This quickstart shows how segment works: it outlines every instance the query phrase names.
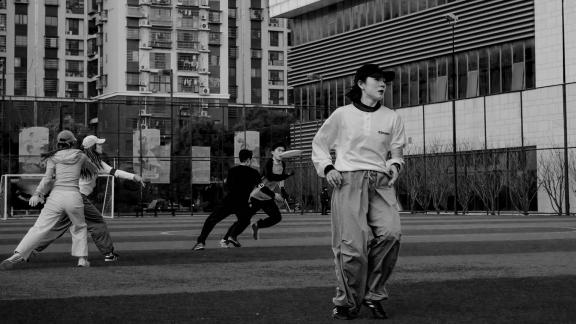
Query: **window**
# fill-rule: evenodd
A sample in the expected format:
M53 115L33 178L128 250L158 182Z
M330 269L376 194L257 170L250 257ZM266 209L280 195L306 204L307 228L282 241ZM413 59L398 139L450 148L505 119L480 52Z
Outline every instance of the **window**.
M84 75L84 61L66 60L66 68L65 75L71 77L83 77Z
M140 82L139 77L139 73L126 73L126 81L127 85L139 85Z
M284 85L284 72L279 70L269 70L269 85Z
M0 14L0 31L6 31L6 14Z
M270 40L270 46L274 46L278 47L279 46L283 46L282 39L282 32L275 31L271 31L269 32Z
M284 53L280 51L269 51L269 60L268 64L272 66L283 66L284 64Z
M84 44L83 40L72 40L68 39L67 41L66 39L66 55L77 56L83 56L84 54Z
M27 36L25 35L16 35L15 38L15 46L26 47L27 45Z
M150 35L151 43L151 47L162 48L171 48L171 32L169 31L161 31L155 30L157 31L151 31Z
M170 63L170 53L150 53L150 68L155 69L169 69L171 64Z
M14 83L14 95L27 95L27 81L25 77L26 76L22 77L18 76L17 79L15 76Z
M178 48L183 49L191 49L198 50L199 42L198 36L198 32L192 31L178 31L177 38L177 44Z
M71 35L79 35L80 31L80 21L82 20L76 19L66 19L66 34Z
M46 16L45 18L45 22L46 26L58 26L58 17L52 16Z
M166 75L161 73L154 73L150 74L150 90L153 92L158 92L169 93L170 91L170 75Z
M182 76L178 77L178 92L180 92L199 93L199 79L196 77L195 77Z
M56 37L45 37L45 48L58 48L58 38Z
M68 98L83 98L84 96L84 86L83 82L66 82L66 87L65 96Z
M55 97L57 96L58 84L58 79L44 79L44 95L50 97Z
M178 58L177 69L181 71L196 71L198 67L198 59L199 55L197 54L182 53L178 53Z
M28 23L28 18L26 14L16 14L15 17L15 24L27 25Z
M269 92L269 103L272 104L284 104L284 90L276 89L270 89Z
M84 12L84 0L66 0L66 6L67 12L72 13L79 14L83 14Z
M6 36L4 35L0 35L0 53L6 52Z
M58 59L54 58L45 58L44 61L45 65L45 69L50 70L58 70L58 63L59 63Z

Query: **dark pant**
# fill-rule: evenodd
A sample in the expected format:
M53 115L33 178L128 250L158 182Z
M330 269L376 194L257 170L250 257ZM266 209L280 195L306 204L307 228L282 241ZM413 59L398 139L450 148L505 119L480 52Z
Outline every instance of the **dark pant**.
M329 206L329 202L325 201L322 201L321 204L321 214L323 215L327 215L327 213Z
M90 201L84 194L82 196L84 207L84 215L88 230L96 246L103 255L114 252L113 242L106 224L100 212ZM40 252L50 245L54 241L63 235L70 227L73 224L67 215L63 214L54 226L39 243L38 247L34 250Z
M248 215L246 216L239 217L238 221L233 224L229 230L230 236L235 238L243 232L250 224L250 219L258 210L262 209L268 216L268 217L264 219L260 219L256 222L259 228L266 228L271 227L280 222L282 218L280 211L278 207L273 199L269 200L264 200L250 199L251 209Z
M225 199L222 205L217 207L207 218L204 223L202 229L200 236L197 238L197 242L205 244L205 242L208 236L217 224L232 214L236 214L238 220L235 224L239 222L242 218L242 224L244 224L246 217L249 225L251 215L248 203L239 201ZM230 237L237 238L232 233L234 225L232 225L223 238L226 239Z

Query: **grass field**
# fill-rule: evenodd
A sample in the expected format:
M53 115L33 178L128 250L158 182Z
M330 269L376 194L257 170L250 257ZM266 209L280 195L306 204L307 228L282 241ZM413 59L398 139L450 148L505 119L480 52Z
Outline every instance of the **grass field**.
M190 249L205 217L200 215L192 217L122 218L108 221L120 258L116 264L105 263L91 245L91 268L74 268L75 260L69 255L70 239L66 237L49 247L47 251L17 269L0 272L0 323L331 323L331 299L334 292L335 279L330 246L329 218L315 214L289 215L276 227L262 231L262 240L252 241L247 233L240 238L245 247L237 249L217 249L217 240L233 219L221 223L209 239L207 251L194 252ZM576 219L550 216L497 216L403 215L404 236L398 265L390 281L391 299L385 304L390 316L387 323L576 323ZM32 223L34 219L11 219L0 224L0 254L7 257ZM374 322L367 310L363 310L357 323Z

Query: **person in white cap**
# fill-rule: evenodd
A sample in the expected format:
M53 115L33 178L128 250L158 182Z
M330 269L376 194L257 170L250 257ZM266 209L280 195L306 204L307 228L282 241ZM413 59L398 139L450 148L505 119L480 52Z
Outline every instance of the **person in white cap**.
M319 129L312 142L312 160L319 176L324 177L333 188L331 205L332 247L338 284L334 304L333 315L334 319L351 319L356 318L362 305L366 305L372 312L373 317L380 319L388 318L381 302L389 297L385 286L397 261L401 235L401 226L394 186L404 163L403 151L406 141L403 121L397 113L381 104L386 88L386 83L394 80L394 72L381 70L376 64L365 64L356 71L353 87L347 95L352 103L335 110ZM336 158L334 163L330 150L335 150Z
M84 213L88 229L95 244L104 257L104 261L109 262L118 260L118 254L114 252L114 247L113 242L106 224L99 210L93 204L88 197L93 191L96 185L97 175L92 176L94 177L80 179L80 191L84 205ZM144 187L145 185L141 177L137 175L113 168L105 162L101 160L102 148L105 139L97 137L93 135L87 135L82 142L82 148L84 152L98 168L98 174L109 174L118 178L131 180L139 183ZM66 232L71 225L71 219L63 214L58 223L54 226L50 230L36 249L36 252L40 252Z
M0 263L0 270L9 270L17 264L27 261L31 254L57 222L62 214L67 214L70 224L70 230L72 237L72 255L78 257L78 267L88 267L87 226L84 217L84 206L79 188L79 178L91 178L97 174L97 168L83 152L74 148L77 140L71 132L66 130L57 134L57 149L41 155L46 163L46 172L29 201L30 206L35 206L44 202L44 197L48 191L51 191L41 212L35 223L29 230L16 248L12 256Z

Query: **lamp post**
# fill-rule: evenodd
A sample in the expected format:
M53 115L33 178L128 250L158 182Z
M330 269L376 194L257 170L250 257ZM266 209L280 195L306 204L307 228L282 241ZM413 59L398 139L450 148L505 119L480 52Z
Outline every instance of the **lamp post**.
M320 106L321 108L324 104L323 95L323 74L317 73L311 73L307 74L307 79L310 80L317 80L319 81L320 91L320 98L319 103L320 101ZM329 115L329 113L327 105L324 107L323 114L323 118L327 118Z
M172 183L172 175L174 172L173 158L174 154L174 116L173 97L174 93L173 86L173 69L162 70L163 75L169 75L170 79L170 174L170 183ZM173 216L175 216L175 209L173 208L174 200L174 186L171 185L170 196L171 196L170 203L169 207Z
M561 11L562 19L561 17L562 29L562 55L563 77L562 83L563 99L563 108L564 144L564 175L565 213L568 217L570 214L570 194L569 187L570 183L569 174L569 165L568 160L569 156L568 151L568 138L567 127L568 123L567 118L567 105L566 82L566 48L565 38L564 7L566 1L562 0L561 6L562 5Z
M455 71L456 67L455 62L455 27L459 20L457 16L452 13L444 15L444 19L451 25L452 44L451 63L452 69L451 73L452 85L451 97L452 101L452 136L453 152L454 192L454 214L458 214L458 182L457 169L458 171L457 162L456 123L456 114L455 103L457 94L456 91L456 75Z

